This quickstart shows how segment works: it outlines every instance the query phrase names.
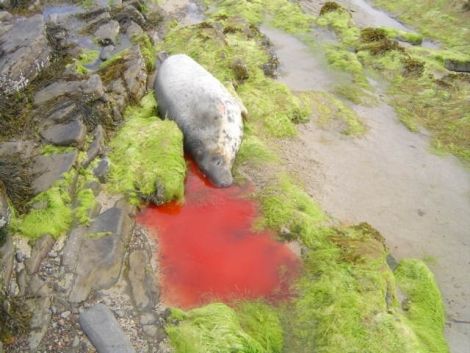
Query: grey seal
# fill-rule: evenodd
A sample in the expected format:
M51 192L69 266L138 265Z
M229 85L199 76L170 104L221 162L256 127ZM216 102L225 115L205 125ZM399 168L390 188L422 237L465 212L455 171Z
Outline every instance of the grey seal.
M182 54L169 56L160 63L154 86L159 110L162 117L174 120L183 132L185 149L193 158L199 167L212 183L219 187L229 187L233 182L231 170L243 136L243 118L246 114L246 109L238 98L234 97L215 77L189 56Z

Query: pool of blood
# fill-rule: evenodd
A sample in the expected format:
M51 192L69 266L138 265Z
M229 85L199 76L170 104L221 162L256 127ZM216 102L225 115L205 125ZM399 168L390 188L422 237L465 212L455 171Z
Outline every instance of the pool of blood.
M249 187L234 186L223 189L213 187L197 168L193 162L189 161L184 205L171 203L160 206L151 206L142 211L137 217L137 221L145 226L158 238L159 249L161 292L163 302L169 305L189 308L217 300L227 302L243 299L263 298L275 300L287 297L289 284L299 271L300 262L288 247L276 241L269 232L253 232L252 225L257 216L257 208L255 202L247 197Z

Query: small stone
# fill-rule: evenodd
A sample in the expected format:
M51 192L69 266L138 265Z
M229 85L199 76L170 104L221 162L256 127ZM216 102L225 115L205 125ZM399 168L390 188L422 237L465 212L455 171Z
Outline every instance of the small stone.
M106 183L109 169L110 163L109 159L105 157L101 159L97 166L93 171L94 174L98 179L101 183Z
M21 252L22 251L17 251L15 255L15 258L18 263L22 263L26 259L26 255Z
M56 258L58 255L59 254L55 251L50 251L48 254L49 257L52 258Z
M149 336L153 338L155 338L157 336L158 332L158 328L156 326L152 325L144 325L143 328L144 333Z
M135 353L135 351L132 347L128 337L123 332L112 312L103 304L96 304L96 305L80 314L79 321L81 327L96 349L98 353Z
M72 344L73 347L78 347L80 343L80 341L79 336L75 336Z
M104 47L103 47L100 52L100 59L103 61L105 61L111 58L113 55L115 48L115 46L113 45L108 45Z
M112 20L108 22L107 23L100 26L95 33L95 35L97 39L100 44L105 45L115 44L118 35L120 30L119 22L115 21L116 20Z
M157 319L155 315L154 314L150 312L146 312L141 315L140 320L141 325L149 325L157 323Z
M85 162L83 164L84 167L86 167L98 156L103 154L104 153L105 145L105 132L102 126L100 125L99 125L94 129L93 134L93 140L90 145L87 152L87 158Z
M64 311L66 312L63 312L59 315L63 318L66 319L70 316L71 312L69 311Z

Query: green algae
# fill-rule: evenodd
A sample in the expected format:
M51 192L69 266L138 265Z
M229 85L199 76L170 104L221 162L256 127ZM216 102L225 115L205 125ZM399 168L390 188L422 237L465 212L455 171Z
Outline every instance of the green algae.
M308 245L314 239L322 224L325 224L328 218L318 205L311 199L312 198L286 176L280 176L278 181L266 187L259 195L262 213L262 217L259 221L258 226L271 229L275 231L287 240L296 239L301 240Z
M339 92L356 102L360 101L358 96L361 92L367 92L366 70L374 70L391 83L388 89L391 105L395 108L400 120L412 131L418 131L422 126L432 132L432 145L435 151L442 153L451 153L466 161L470 161L470 128L466 114L470 109L469 102L464 98L469 94L470 82L460 75L449 75L445 67L451 62L465 62L469 60L468 55L458 50L434 50L418 47L403 48L395 39L406 40L416 45L422 38L417 34L407 34L388 28L366 28L359 30L345 10L340 8L320 16L316 23L333 29L340 39L340 44L328 46L326 50L328 62L332 67L351 74L358 89ZM444 82L438 77L445 76ZM351 97L346 96L351 91ZM354 52L348 49L354 48Z
M359 40L360 36L360 30L353 25L352 18L349 12L344 9L340 7L338 10L327 12L319 17L316 22L320 26L330 28L336 32L339 36L343 44L347 47L355 47Z
M282 334L277 316L269 307L258 304L240 304L240 318L235 310L222 303L215 303L185 312L174 308L170 320L175 323L166 326L166 331L172 344L175 349L176 353L230 353L234 352L247 353L280 353L282 348Z
M283 348L283 333L277 310L271 306L261 301L246 301L237 304L235 309L241 326L244 331L260 343L265 352L281 353Z
M74 147L64 146L59 146L47 144L46 144L42 146L41 153L42 155L46 155L61 154L71 152L75 150L75 148Z
M422 34L427 37L436 39L450 47L462 52L470 52L470 43L468 39L470 34L470 23L468 20L468 15L460 8L453 6L456 2L455 1L403 0L392 1L382 0L374 0L374 3L395 14L403 21L417 27Z
M139 45L141 52L146 64L146 68L148 72L149 72L155 69L156 59L156 52L155 47L152 42L150 38L147 33L142 33L131 38L132 42Z
M214 6L216 9L212 15L219 16L232 16L235 14L247 20L251 24L258 25L265 21L272 26L286 31L290 33L304 33L308 31L313 23L313 18L303 12L298 4L284 0L205 0L205 3L210 6Z
M245 123L245 131L243 139L239 150L237 154L235 170L240 165L249 163L251 165L260 165L272 162L277 162L278 160L277 156L273 152L267 148L265 143L259 138L251 132L249 126L248 128Z
M445 317L441 294L436 284L434 276L425 263L419 260L408 259L400 261L399 265L395 271L397 282L401 290L407 295L408 301L408 309L405 314L420 340L422 346L420 351L436 353L448 352L448 346L442 334L445 324Z
M313 112L312 117L316 119L317 123L321 126L327 126L333 121L338 121L342 123L341 132L346 135L355 136L363 135L366 131L366 127L360 119L357 113L333 95L325 92L316 92L311 94Z
M95 50L84 50L79 54L78 58L74 58L72 63L68 65L72 65L77 73L84 75L89 74L89 69L85 66L94 63L99 57L99 51Z
M108 185L111 191L123 193L128 196L131 203L138 203L141 198L158 204L174 200L182 201L184 196L184 181L186 168L184 158L182 133L174 122L167 120L163 121L156 117L156 102L152 93L148 93L142 100L139 106L131 107L125 112L126 122L110 143L111 150L110 157L111 165Z
M70 187L73 179L73 173L66 173L64 178L58 181L50 188L46 191L39 194L32 199L29 204L32 208L27 214L20 216L16 216L12 219L11 226L12 230L28 238L35 239L43 235L48 234L55 238L57 238L67 232L72 224L73 218L71 207Z

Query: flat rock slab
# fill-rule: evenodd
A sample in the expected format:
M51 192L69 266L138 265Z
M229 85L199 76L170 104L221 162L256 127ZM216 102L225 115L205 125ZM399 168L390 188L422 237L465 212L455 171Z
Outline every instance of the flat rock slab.
M51 50L49 46L45 31L45 27L42 15L38 14L28 18L23 18L16 20L11 28L0 36L0 92L9 93L23 89L32 80L37 76L42 69L49 65Z
M67 272L72 273L75 279L70 289L69 301L76 303L86 300L91 290L98 290L108 288L116 283L120 275L127 246L130 237L133 224L129 216L129 211L127 207L113 207L99 215L87 229L82 227L78 228L71 232L64 248L63 265Z
M91 342L96 349L98 353L135 353L128 337L125 335L116 319L110 309L103 304L96 304L96 305L81 313L79 319L80 326Z
M32 185L34 193L37 194L46 190L51 187L54 182L59 179L68 171L73 167L77 157L77 152L75 152L51 155L41 155L36 158L33 164L33 172L37 176Z
M35 94L34 99L34 105L37 107L63 96L77 96L87 101L100 98L104 96L104 90L100 76L95 74L90 76L88 80L76 81L57 81L47 86Z
M86 134L86 127L79 119L75 119L70 122L48 126L42 129L41 136L48 142L55 145L62 146L80 146L83 142L85 138Z

